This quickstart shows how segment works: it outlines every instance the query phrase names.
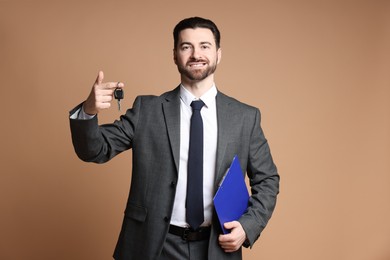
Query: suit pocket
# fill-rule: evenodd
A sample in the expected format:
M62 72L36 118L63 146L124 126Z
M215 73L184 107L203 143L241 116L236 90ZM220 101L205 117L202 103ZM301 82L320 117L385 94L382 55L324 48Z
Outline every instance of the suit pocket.
M147 214L147 209L143 207L136 205L132 204L128 204L126 209L125 212L125 217L130 218L137 221L144 222L146 218Z

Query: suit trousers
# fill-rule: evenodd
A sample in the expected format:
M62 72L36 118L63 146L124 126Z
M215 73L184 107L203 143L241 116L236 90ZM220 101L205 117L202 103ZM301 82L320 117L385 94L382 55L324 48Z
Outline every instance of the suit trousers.
M188 242L184 240L179 236L168 233L166 239L164 243L162 253L158 260L207 260L208 256L209 239L198 241L194 241Z

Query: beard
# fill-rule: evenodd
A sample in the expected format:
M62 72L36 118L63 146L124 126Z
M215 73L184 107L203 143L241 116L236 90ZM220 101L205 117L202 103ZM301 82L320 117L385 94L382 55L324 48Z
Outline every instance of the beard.
M179 71L181 75L186 77L192 81L201 81L203 80L216 71L217 65L217 59L216 62L210 65L207 61L207 65L205 68L199 69L189 69L188 66L178 65L177 66ZM197 60L191 60L188 62L197 62L199 61ZM203 60L198 62L204 62Z

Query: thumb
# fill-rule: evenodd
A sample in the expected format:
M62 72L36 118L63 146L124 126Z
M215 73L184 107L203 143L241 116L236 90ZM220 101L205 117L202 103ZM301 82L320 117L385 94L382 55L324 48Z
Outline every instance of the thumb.
M102 83L104 78L104 74L103 71L99 71L98 74L97 78L96 79L95 84L99 84L98 85Z
M239 222L235 221L231 221L233 222L228 222L224 223L224 227L227 229L229 229L229 230L234 228L237 227Z

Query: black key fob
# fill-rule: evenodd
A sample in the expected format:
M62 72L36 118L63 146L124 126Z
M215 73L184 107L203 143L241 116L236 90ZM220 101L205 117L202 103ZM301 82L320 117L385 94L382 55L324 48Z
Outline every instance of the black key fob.
M124 98L124 93L123 89L119 88L116 88L114 92L114 95L115 99L120 100Z

